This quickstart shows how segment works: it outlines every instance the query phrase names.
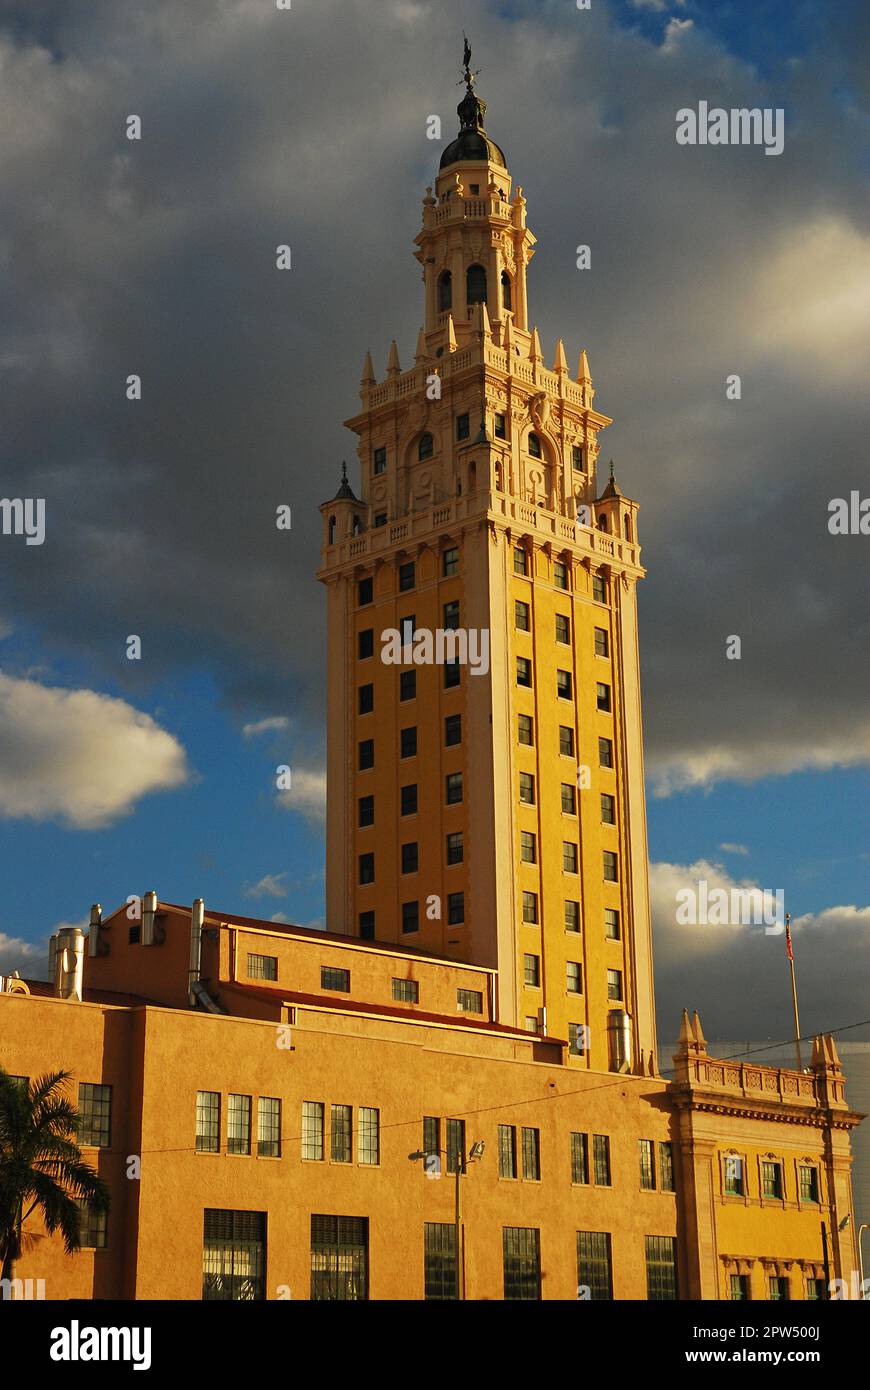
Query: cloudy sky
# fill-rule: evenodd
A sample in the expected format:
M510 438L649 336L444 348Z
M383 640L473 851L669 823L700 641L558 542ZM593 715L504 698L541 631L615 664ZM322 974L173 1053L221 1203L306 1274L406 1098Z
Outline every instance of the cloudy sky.
M322 920L324 599L314 578L320 540L319 503L335 491L343 456L356 477L355 442L340 422L354 411L365 349L383 376L391 337L410 364L423 307L412 243L441 148L425 137L431 113L453 134L462 28L470 33L491 133L505 149L539 243L528 287L547 356L562 335L572 363L586 346L601 408L617 421L601 440L624 490L640 501L646 579L640 597L660 1035L673 1037L681 1004L700 1009L708 1036L786 1037L790 1002L782 941L757 929L677 926L674 895L693 881L781 888L793 916L805 1028L838 1027L870 1016L868 536L828 533L830 499L870 494L866 416L870 274L868 218L868 9L858 0L594 0L588 12L568 0L291 0L158 0L122 7L110 0L0 0L0 496L46 498L45 544L0 535L0 967L38 970L50 929L154 886L165 898L307 923ZM676 145L675 112L699 103L784 109L785 151ZM293 766L293 792L275 792L276 764ZM292 271L275 271L275 246L292 246ZM289 533L273 525L279 504L293 508ZM577 244L592 247L591 270L576 270ZM124 138L128 115L141 116L142 140ZM128 375L142 377L142 400L126 399ZM741 400L726 399L728 375L741 376ZM129 635L141 637L142 660L126 659ZM742 659L726 660L726 639L737 635Z

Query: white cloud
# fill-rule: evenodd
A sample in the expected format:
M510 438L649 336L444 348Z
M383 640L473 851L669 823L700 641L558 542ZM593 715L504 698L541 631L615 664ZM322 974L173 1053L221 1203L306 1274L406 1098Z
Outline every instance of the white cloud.
M47 971L47 947L38 946L16 937L11 937L0 931L0 974L8 975L17 970L25 978L45 978Z
M244 890L246 896L255 898L267 896L279 898L287 895L286 879L287 875L286 871L278 874L268 874L262 877L259 881L252 885L245 885Z
M183 785L190 776L183 747L172 735L160 728L152 718L121 700L88 689L68 690L0 674L0 816L10 819L56 820L68 826L85 829L103 828L130 812L143 795Z
M321 822L325 819L326 803L326 772L292 768L291 773L291 787L279 793L277 800L280 806L286 810L298 812L311 822Z
M661 47L661 51L665 53L672 53L677 50L684 35L695 27L691 19L682 20L672 17L668 22Z
M243 736L247 738L254 737L269 732L286 730L290 724L289 718L281 716L273 716L256 722L245 724L242 730Z
M726 853L742 855L749 855L749 848L742 844L730 842L724 842L719 845L719 849Z
M658 798L691 788L709 788L722 781L751 783L768 776L780 776L803 771L826 771L836 767L853 767L870 763L870 721L865 716L851 727L840 724L803 730L798 724L781 722L776 730L735 730L732 743L680 748L652 753L649 759L649 770L653 793Z

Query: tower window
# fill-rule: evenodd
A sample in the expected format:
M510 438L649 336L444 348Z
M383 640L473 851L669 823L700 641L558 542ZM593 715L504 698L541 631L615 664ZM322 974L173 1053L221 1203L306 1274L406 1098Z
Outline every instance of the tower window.
M404 934L419 931L419 905L417 901L403 903L401 908L402 914L402 933Z
M374 448L373 455L373 473L377 475L386 472L386 467L387 455L386 446Z
M462 737L461 714L453 714L445 717L445 746L453 746L461 743Z
M604 629L595 627L595 655L607 658L609 655L609 647L608 632Z
M532 683L532 677L531 662L528 658L516 657L516 680L518 686L531 687Z
M374 853L367 853L359 856L358 861L358 880L360 884L368 884L374 882L375 876Z
M536 988L540 986L540 958L536 955L528 953L524 955L524 982L527 987Z
M417 784L409 784L401 787L400 795L401 807L401 815L406 816L416 814L418 807L418 793Z
M502 300L503 308L507 310L512 310L512 285L510 277L506 271L502 271L501 276Z
M438 278L438 312L444 312L449 311L452 307L452 276L450 270L444 270Z
M533 832L521 831L520 837L521 861L533 864L537 862L536 843L536 836Z
M373 520L373 527L377 529L386 525L387 521L387 512L379 512L374 515Z
M336 536L336 518L332 515L329 519L328 528L328 544L332 546L335 542Z
M574 736L574 729L569 726L560 726L559 731L559 755L573 757L575 745Z
M443 685L445 689L455 688L461 684L461 666L459 661L445 663L444 670Z
M583 471L583 450L581 446L572 446L572 466L575 471Z
M535 805L535 780L534 775L520 771L519 778L519 799L523 804Z
M601 793L601 818L603 823L610 824L615 824L615 799L613 795L606 793Z
M463 862L464 852L463 831L449 833L446 837L446 861L447 865L455 865Z
M612 740L605 738L599 738L598 742L599 748L599 761L601 767L613 768L613 745Z
M371 910L359 913L359 935L361 939L374 939L375 933L375 913Z
M454 629L458 629L460 624L460 605L459 600L451 600L443 605L443 627L449 630Z
M442 573L443 577L449 577L458 573L459 565L459 549L456 547L452 547L445 550L442 555Z
M419 866L419 855L417 842L409 842L401 845L401 870L402 874L417 873Z
M432 457L434 450L434 441L431 433L426 433L421 436L418 447L418 460L424 460Z
M417 752L417 730L416 726L401 729L400 734L400 754L402 758L407 758L416 756Z
M515 600L515 626L517 630L530 631L529 613L530 614L529 604L523 601Z
M572 783L561 783L561 814L576 815L576 786Z
M363 606L372 603L373 599L373 579L370 577L359 580L358 585L358 605Z
M358 771L367 770L374 767L374 739L368 739L358 742Z
M464 892L460 891L448 894L447 899L448 916L447 919L449 925L458 925L464 923Z
M412 560L399 566L399 587L400 593L414 588L415 584L415 564Z
M596 602L607 603L608 599L607 586L607 580L603 575L597 574L593 576L592 584L593 598Z
M580 962L566 961L566 986L567 992L581 994L582 992L582 968Z
M570 644L570 621L567 615L555 614L555 637L557 642L563 644Z
M402 671L400 674L400 692L399 697L401 702L412 700L416 698L416 670Z
M518 714L518 743L533 746L534 741L533 732L533 720L531 716L523 714Z
M479 264L473 264L468 267L466 275L466 302L469 307L476 303L485 303L487 299L487 280L485 268Z
M506 439L506 419L504 414L500 413L494 414L494 437L498 439Z
M615 969L607 969L607 995L609 1000L621 1001L623 997L622 971Z
M617 854L612 851L603 851L603 876L606 881L614 882L618 882L618 869Z
M570 672L562 670L557 670L557 697L569 700L572 698L572 678Z
M537 434L533 432L528 436L528 452L531 457L538 459L542 458L542 450L540 440Z
M620 940L620 915L618 910L607 908L604 913L605 921L605 938L611 940Z
M470 438L470 417L468 412L464 412L456 417L456 436L459 441Z
M524 575L528 574L528 559L526 550L522 547L518 546L514 548L514 573Z
M611 712L611 686L605 683L600 682L596 683L597 693L597 707L599 711L606 712Z
M564 900L564 923L566 931L576 932L580 932L580 905L578 901L574 900Z
M563 872L575 875L578 871L578 847L576 843L570 842L563 842Z
M608 517L601 515L598 520L598 529L603 532L609 532L609 526Z
M360 828L372 825L374 822L374 796L370 795L359 798L358 803L358 824Z
M366 684L358 688L358 714L363 715L372 712L374 708L374 688L373 684Z
M446 804L452 804L462 803L463 798L463 773L460 771L446 775L445 784Z
M553 569L553 581L555 586L563 590L568 590L568 569L565 561L555 561Z

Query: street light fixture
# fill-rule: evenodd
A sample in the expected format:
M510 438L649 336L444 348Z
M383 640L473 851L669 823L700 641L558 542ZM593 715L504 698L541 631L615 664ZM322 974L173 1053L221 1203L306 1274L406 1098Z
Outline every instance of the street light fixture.
M463 1231L461 1217L461 1194L460 1181L467 1169L467 1164L482 1159L486 1146L485 1141L477 1140L472 1143L467 1155L459 1151L440 1150L429 1152L417 1150L407 1155L410 1161L423 1161L428 1174L429 1168L427 1160L433 1157L440 1159L441 1154L455 1161L455 1218L454 1222L457 1268L457 1296L460 1301L465 1299L465 1280Z

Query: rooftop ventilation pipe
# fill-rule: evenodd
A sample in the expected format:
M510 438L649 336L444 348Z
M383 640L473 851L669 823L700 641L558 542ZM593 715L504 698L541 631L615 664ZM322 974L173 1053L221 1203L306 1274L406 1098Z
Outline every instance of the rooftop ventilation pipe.
M146 946L151 946L155 944L155 921L158 903L157 892L152 890L146 893L142 900L142 922L141 945Z
M204 918L204 900L200 897L194 900L191 911L189 978L189 1001L192 1006L196 1004L198 995L195 988L201 977L202 934Z
M85 930L80 927L60 928L54 937L53 970L54 993L56 997L81 1002L82 998L83 970L85 943Z
M101 905L98 903L91 905L90 914L88 940L88 953L90 957L95 957L98 953L99 936L101 924Z

